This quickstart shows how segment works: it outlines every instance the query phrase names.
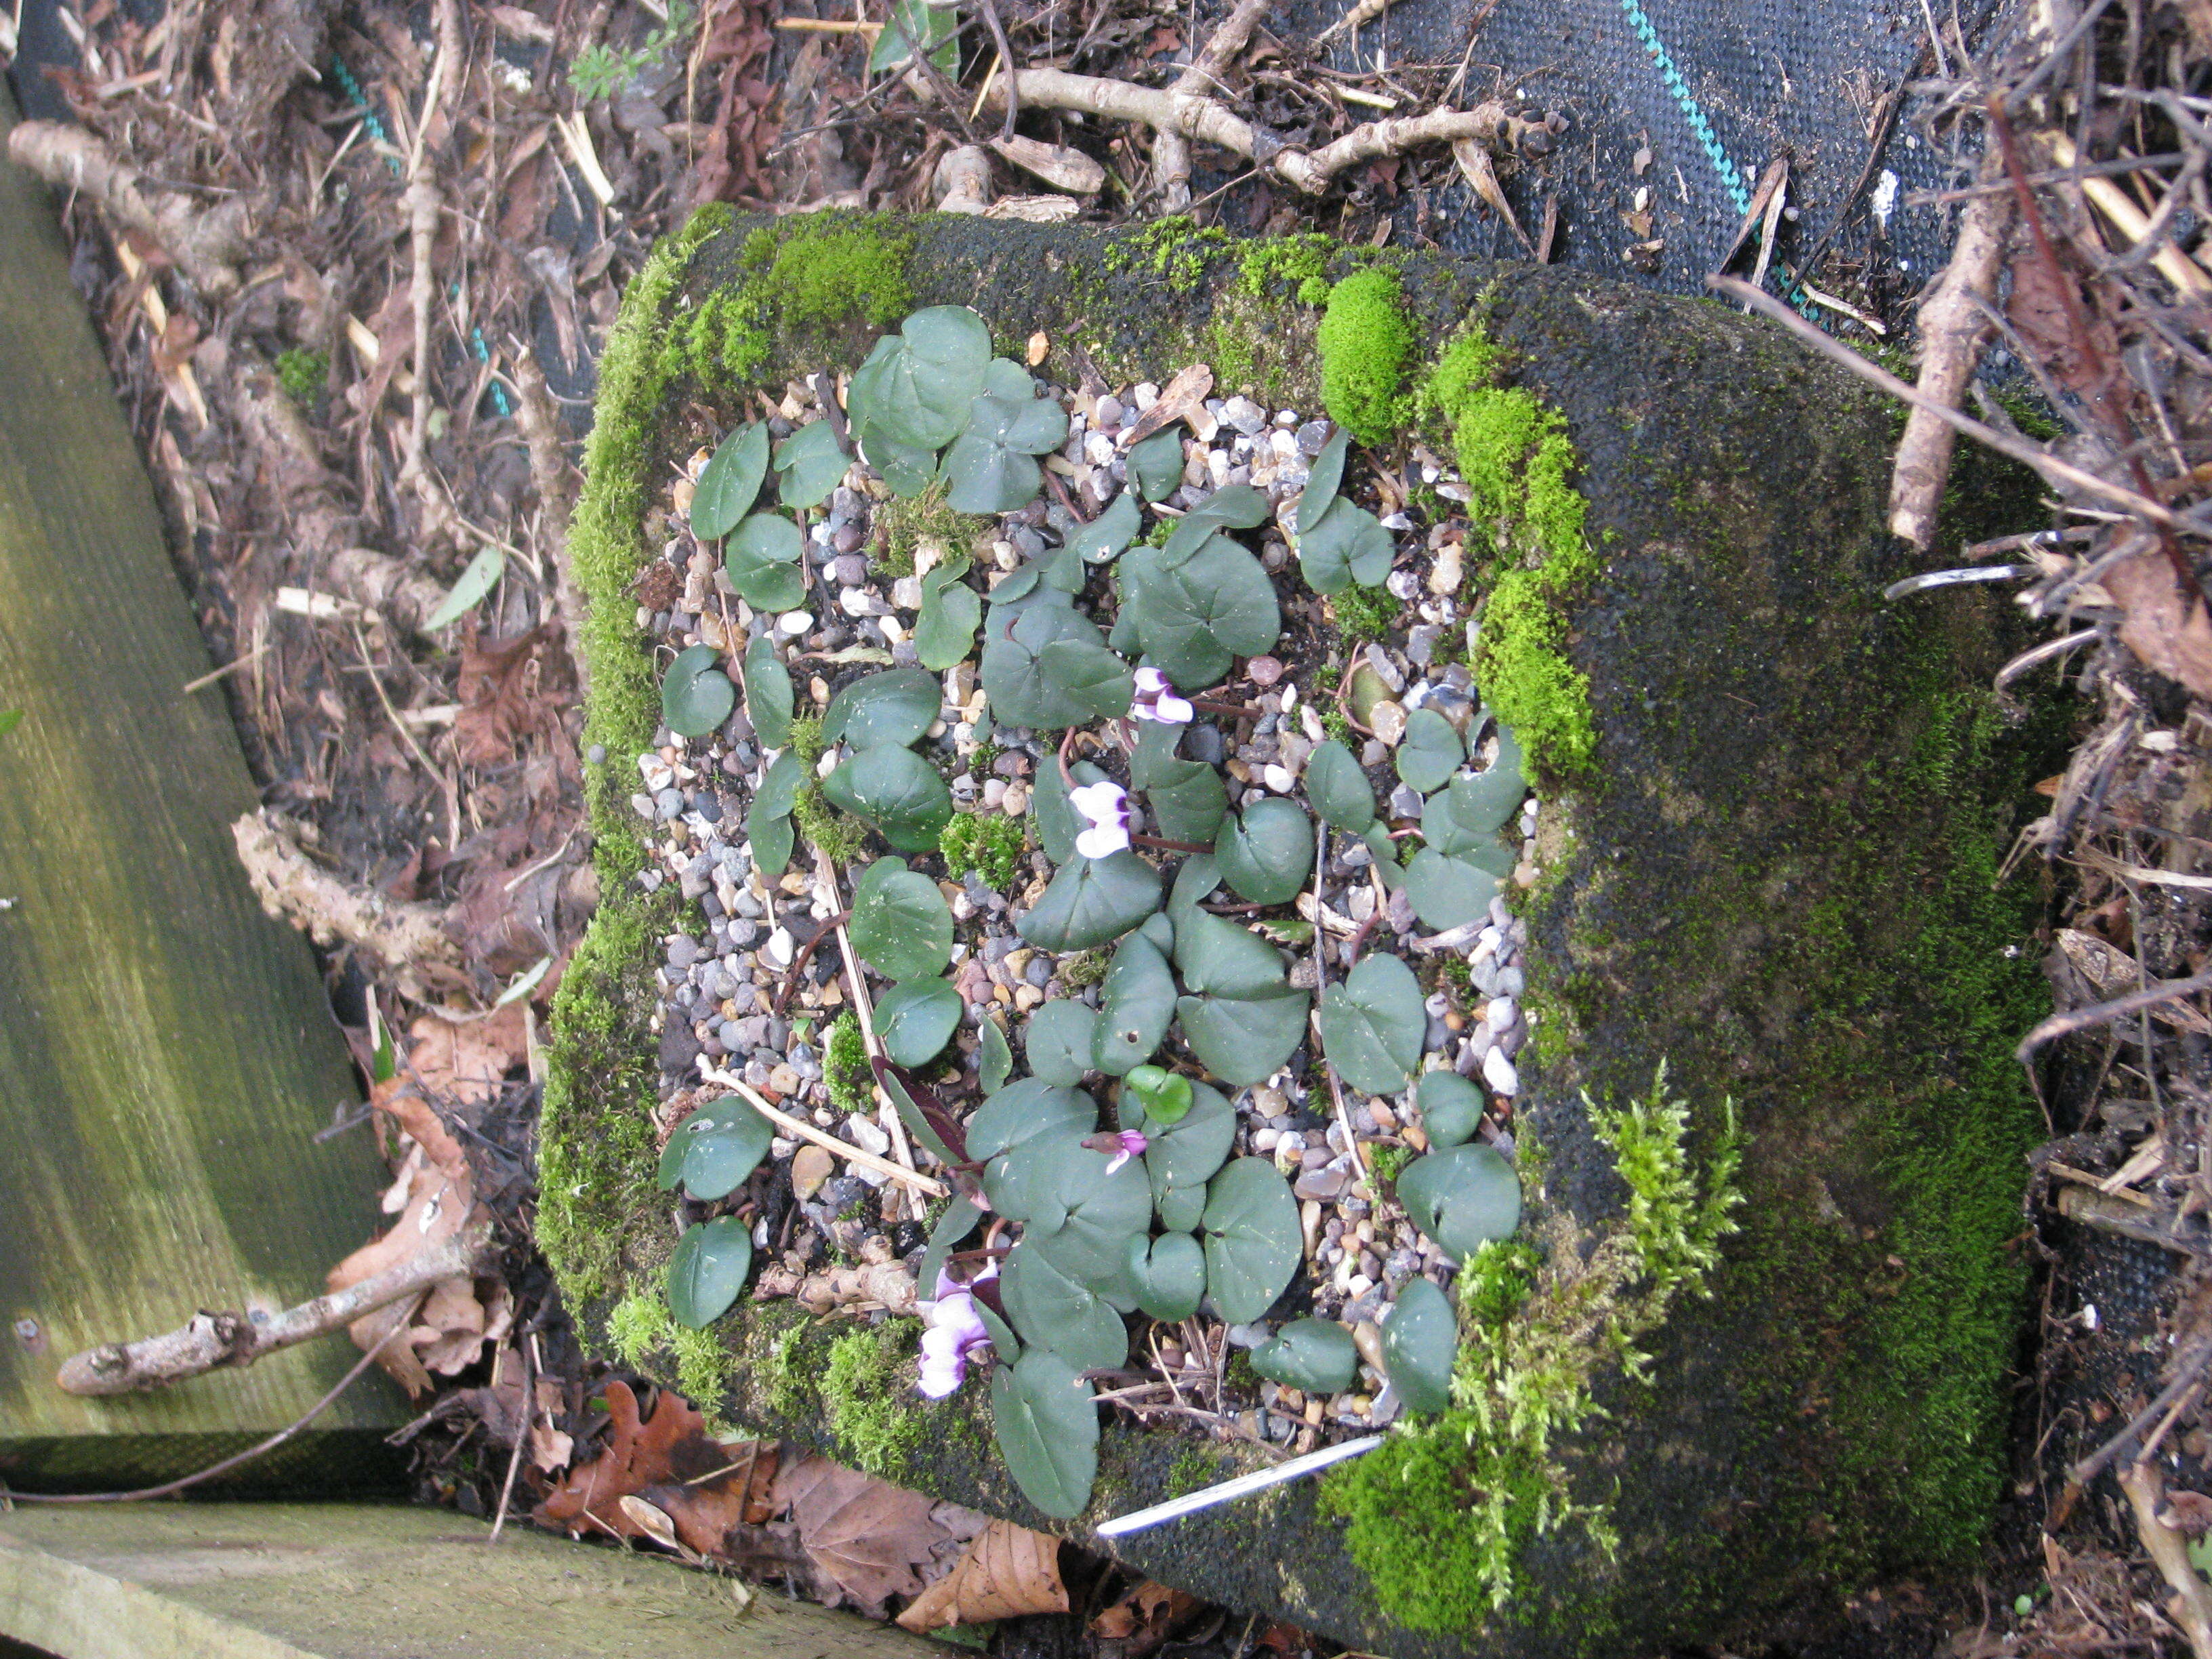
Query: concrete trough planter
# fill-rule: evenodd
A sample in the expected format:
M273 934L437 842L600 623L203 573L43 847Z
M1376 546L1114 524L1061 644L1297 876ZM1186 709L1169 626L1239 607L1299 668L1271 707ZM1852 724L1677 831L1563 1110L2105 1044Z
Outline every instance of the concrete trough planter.
M1465 1276L1454 1406L1399 1419L1383 1449L1328 1476L1111 1543L1108 1553L1166 1583L1393 1656L1626 1652L1832 1617L1844 1592L1886 1574L1968 1568L1984 1543L2002 1466L2006 1370L2023 1312L2026 1264L2008 1249L2033 1111L2008 1049L2033 1014L2033 974L2006 948L2024 927L2024 893L1992 885L2048 733L1996 708L1985 688L2009 641L2006 604L1981 587L1881 600L1906 567L1882 530L1891 413L1849 380L1730 312L1560 273L1299 242L1250 244L1170 224L1139 232L833 216L746 222L709 210L635 277L610 350L571 556L586 599L601 909L559 993L544 1127L541 1238L587 1329L738 1424L807 1443L899 1483L1095 1545L1096 1524L1264 1462L1252 1451L1105 1419L1091 1505L1057 1528L1026 1504L994 1451L985 1389L929 1405L914 1392L916 1320L811 1319L789 1300L738 1304L701 1333L672 1327L659 1288L676 1237L655 1174L660 1044L651 1025L665 939L696 925L674 892L637 883L648 852L629 802L661 708L631 581L665 541L665 491L684 460L798 375L859 364L887 320L868 307L974 306L1008 356L1042 333L1042 378L1164 382L1194 362L1270 406L1335 412L1377 373L1345 280L1366 267L1395 275L1411 354L1384 349L1380 396L1415 435L1512 508L1486 573L1477 682L1529 747L1543 809L1530 882L1510 889L1529 939L1528 1006L1537 1017L1512 1123L1525 1209L1516 1243ZM1945 545L1970 536L2026 482L1966 459Z

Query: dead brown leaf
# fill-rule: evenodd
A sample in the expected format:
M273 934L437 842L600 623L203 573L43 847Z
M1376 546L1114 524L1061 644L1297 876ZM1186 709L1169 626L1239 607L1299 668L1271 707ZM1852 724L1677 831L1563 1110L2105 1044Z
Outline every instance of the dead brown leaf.
M1071 1603L1059 1569L1060 1540L1001 1520L994 1520L969 1547L951 1571L925 1589L896 1619L902 1627L915 1632L1036 1613L1066 1612ZM1110 1607L1102 1619L1119 1610Z
M708 1475L730 1462L721 1446L704 1434L704 1419L679 1395L662 1389L649 1419L641 1419L636 1396L628 1384L616 1380L605 1387L611 1423L608 1444L595 1460L574 1470L547 1495L533 1514L538 1524L580 1534L595 1528L625 1536L641 1535L623 1516L617 1500L655 1486Z
M2180 684L2199 698L2212 698L2212 619L2201 599L2183 593L2172 568L2161 551L2154 549L2122 561L2100 576L2100 583L2124 612L2120 637L2148 666Z
M460 1103L478 1104L497 1097L506 1073L524 1061L526 1040L520 1004L511 1004L482 1020L458 1023L426 1013L410 1027L409 1066L423 1086L434 1095Z
M918 1595L925 1587L924 1571L952 1534L933 1514L933 1501L817 1456L805 1456L781 1473L778 1490L789 1502L791 1522L810 1564L818 1595L830 1605L851 1605L869 1617L883 1618L890 1597Z

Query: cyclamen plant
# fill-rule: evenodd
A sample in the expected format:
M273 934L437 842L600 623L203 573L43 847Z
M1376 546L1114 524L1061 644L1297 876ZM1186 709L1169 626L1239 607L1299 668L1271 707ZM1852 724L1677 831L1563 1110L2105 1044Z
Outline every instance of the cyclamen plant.
M957 554L924 575L914 641L923 666L866 674L839 690L823 715L823 794L878 833L895 855L933 853L954 807L945 778L915 748L940 714L939 673L973 654L996 724L1066 735L1035 783L1036 829L1054 875L1014 922L1027 944L1054 953L1114 946L1097 1006L1048 1000L1023 1033L1030 1075L1017 1079L995 1024L986 1037L982 1103L963 1117L915 1076L951 1042L966 1011L950 979L953 919L937 884L891 855L856 877L847 927L855 951L893 984L877 1006L878 1077L915 1139L948 1170L957 1194L929 1235L920 1391L944 1398L989 1353L994 1428L1010 1472L1039 1510L1069 1519L1089 1503L1099 1428L1087 1376L1127 1364L1130 1314L1179 1322L1206 1306L1227 1322L1258 1322L1279 1302L1304 1258L1297 1200L1270 1161L1235 1156L1234 1090L1267 1081L1317 1026L1321 1052L1348 1086L1382 1097L1408 1090L1422 1061L1427 1015L1416 977L1395 955L1367 954L1313 1006L1274 943L1206 905L1224 883L1248 911L1294 902L1334 833L1364 842L1380 879L1439 932L1482 918L1516 857L1499 835L1526 793L1518 746L1501 726L1486 769L1468 766L1487 717L1464 729L1432 708L1414 710L1394 761L1400 779L1427 796L1417 829L1392 834L1357 756L1334 739L1312 749L1297 799L1256 794L1232 811L1219 767L1180 753L1200 714L1250 712L1213 699L1238 660L1271 652L1282 632L1274 580L1237 536L1275 519L1317 592L1383 581L1396 549L1390 531L1342 493L1349 441L1339 431L1316 457L1302 495L1279 508L1247 483L1219 489L1180 516L1158 546L1138 543L1146 511L1181 482L1181 440L1140 426L1125 440L1129 483L1095 517L980 592ZM764 500L803 514L829 497L856 457L902 497L939 484L958 512L1007 514L1036 500L1069 416L1022 366L993 356L988 328L965 307L932 307L879 340L850 383L842 422L815 420L775 446L757 422L731 433L697 478L690 512L696 537L721 543L728 585L758 612L794 610L805 594L801 527ZM1517 1227L1521 1193L1510 1164L1475 1139L1484 1100L1465 1079L1431 1071L1418 1091L1431 1149L1397 1182L1408 1212L1454 1261ZM766 634L745 648L740 676L751 725L771 751L744 824L763 880L780 875L793 852L792 816L806 771L788 746L795 698L789 672ZM739 1100L722 1099L688 1119L663 1158L661 1182L705 1200L732 1192L766 1154L769 1126ZM750 1243L726 1217L686 1232L668 1286L679 1322L711 1322L743 1290ZM1386 1369L1410 1406L1437 1410L1456 1332L1416 1293L1391 1322ZM1301 1389L1341 1389L1358 1361L1343 1327L1305 1318L1253 1352L1255 1371ZM737 690L708 646L678 656L663 679L663 716L678 734L708 732L732 712ZM1073 752L1085 730L1125 760L1125 782ZM1113 1125L1102 1132L1093 1078L1112 1092ZM1147 853L1180 854L1171 884ZM1420 844L1401 866L1399 836Z

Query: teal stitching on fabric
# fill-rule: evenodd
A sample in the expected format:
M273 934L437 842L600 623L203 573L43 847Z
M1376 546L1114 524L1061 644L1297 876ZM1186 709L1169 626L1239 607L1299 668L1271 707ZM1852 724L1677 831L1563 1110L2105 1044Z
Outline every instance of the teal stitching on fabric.
M1656 30L1638 0L1620 0L1622 9L1644 49L1653 58L1662 80L1671 93L1740 215L1749 215L1751 198L1739 173L1713 130L1703 109L1672 59Z

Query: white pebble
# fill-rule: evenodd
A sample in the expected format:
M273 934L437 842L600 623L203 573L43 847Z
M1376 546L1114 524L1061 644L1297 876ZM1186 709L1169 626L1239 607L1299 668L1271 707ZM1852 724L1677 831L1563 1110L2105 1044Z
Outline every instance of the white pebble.
M776 626L778 632L787 636L795 637L807 633L814 626L814 620L811 613L802 611L793 611L784 613L778 617Z
M896 579L892 586L892 603L902 610L918 611L922 600L921 583L917 576Z
M1511 1024L1515 1018L1516 1007L1513 1000L1506 995L1492 998L1486 1011L1486 1020L1493 1031L1504 1031Z
M846 1127L848 1136L854 1144L872 1153L881 1156L888 1151L890 1143L887 1133L867 1117L854 1113L848 1117Z
M1278 794L1289 794L1295 786L1296 779L1290 770L1280 765L1270 764L1262 770L1262 781L1267 789Z
M1141 382L1133 388L1133 398L1136 407L1140 412L1149 410L1159 398L1159 387L1152 382Z
M778 966L788 966L793 958L795 952L795 943L787 929L779 927L770 935L762 952Z
M1496 1093L1510 1097L1517 1094L1518 1084L1517 1071L1502 1049L1493 1047L1485 1056L1483 1062L1484 1078Z

